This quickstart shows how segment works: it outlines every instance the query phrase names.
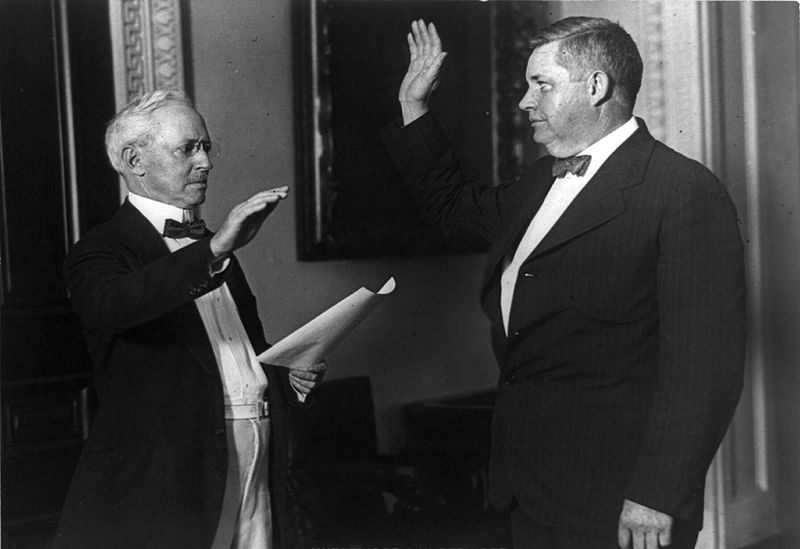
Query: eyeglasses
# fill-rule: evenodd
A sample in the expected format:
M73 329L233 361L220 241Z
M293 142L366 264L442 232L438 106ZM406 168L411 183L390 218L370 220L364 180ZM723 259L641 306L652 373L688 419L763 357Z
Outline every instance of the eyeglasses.
M209 158L215 158L219 156L220 150L218 145L209 141L203 140L189 140L183 145L174 150L177 155L187 159L192 157L203 150Z

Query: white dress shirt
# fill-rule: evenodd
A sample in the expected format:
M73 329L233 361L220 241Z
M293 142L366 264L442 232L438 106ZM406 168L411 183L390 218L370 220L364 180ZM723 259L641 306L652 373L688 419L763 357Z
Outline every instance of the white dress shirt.
M225 490L220 519L211 549L249 549L253 547L268 549L272 546L272 529L268 475L270 423L268 418L226 419L228 458ZM224 284L194 300L212 346L222 381L225 406L257 403L263 400L267 386L266 374L258 361L227 284ZM129 192L128 199L150 222L161 235L166 219L171 218L180 221L193 221L193 211L185 210ZM190 238L163 238L171 253L196 241ZM230 265L227 259L219 268L210 265L211 272L221 272Z
M635 118L631 117L626 123L582 151L577 155L591 155L591 162L584 175L580 176L570 173L556 179L541 206L534 216L519 244L512 258L506 256L506 262L501 279L501 311L505 331L508 335L510 316L515 286L521 266L552 228L568 207L604 163L638 128Z
M249 404L261 401L268 383L263 369L257 360L251 343L239 316L238 310L226 283L194 300L196 304L210 341L222 377L225 404ZM185 210L138 195L129 192L129 201L148 219L158 232L162 233L166 219L170 218L180 221L193 220L193 211ZM163 238L167 246L173 252L196 241L190 238Z

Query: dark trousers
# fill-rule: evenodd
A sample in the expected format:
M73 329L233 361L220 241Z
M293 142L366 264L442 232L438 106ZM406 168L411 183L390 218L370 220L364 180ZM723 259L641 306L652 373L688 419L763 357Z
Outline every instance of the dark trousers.
M607 536L602 536L566 530L539 523L524 511L520 506L516 505L511 513L511 528L514 549L619 549L616 529ZM694 549L699 532L676 520L673 528L671 545L666 546L670 549Z

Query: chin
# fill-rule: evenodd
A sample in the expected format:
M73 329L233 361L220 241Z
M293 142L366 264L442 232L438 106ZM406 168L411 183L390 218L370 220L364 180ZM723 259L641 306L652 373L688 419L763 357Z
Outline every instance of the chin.
M184 209L190 209L199 206L204 203L206 198L204 193L202 196L200 196L196 197L191 200L187 200L188 207Z

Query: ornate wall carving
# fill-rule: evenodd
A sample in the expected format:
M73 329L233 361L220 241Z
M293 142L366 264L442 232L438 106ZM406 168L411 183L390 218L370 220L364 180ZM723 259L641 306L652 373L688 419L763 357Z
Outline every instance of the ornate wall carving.
M110 0L109 5L117 107L120 108L136 96L157 89L184 89L183 47L181 33L181 17L179 0Z
M643 3L643 21L642 19L644 42L642 52L644 67L644 75L643 90L646 94L648 128L653 136L662 141L666 138L667 119L666 88L665 66L666 62L664 42L665 34L663 23L664 13L664 6L662 2L650 2Z

